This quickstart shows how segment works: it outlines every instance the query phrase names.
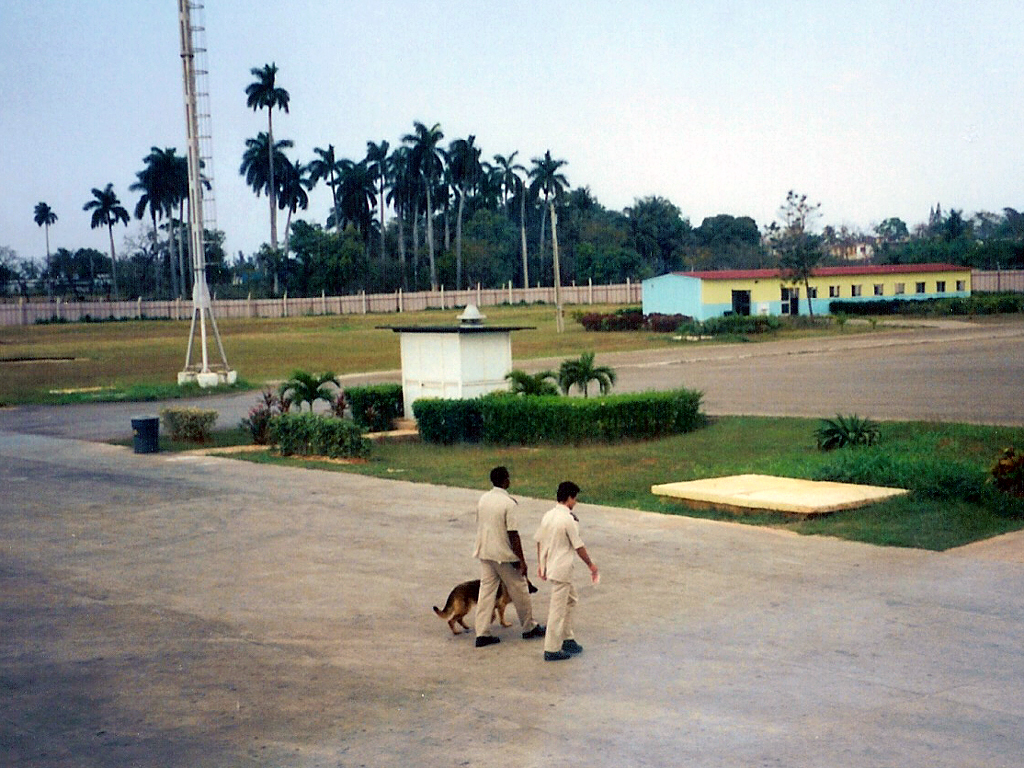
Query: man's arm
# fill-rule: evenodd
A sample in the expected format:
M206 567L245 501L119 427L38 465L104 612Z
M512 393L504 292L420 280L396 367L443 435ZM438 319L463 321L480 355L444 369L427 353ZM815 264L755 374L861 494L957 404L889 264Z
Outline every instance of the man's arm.
M599 573L596 565L590 558L584 545L576 549L576 551L579 556L588 567L590 571L592 583L597 584L599 577Z
M514 553L519 559L519 570L522 576L527 576L528 570L522 547L521 539L518 531L508 531L508 536L510 545Z

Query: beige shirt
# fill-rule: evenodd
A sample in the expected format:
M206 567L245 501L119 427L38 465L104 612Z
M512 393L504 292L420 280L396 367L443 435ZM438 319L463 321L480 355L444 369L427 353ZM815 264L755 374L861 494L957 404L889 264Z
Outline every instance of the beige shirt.
M574 563L577 556L576 550L585 545L580 537L578 523L569 508L562 504L558 504L544 515L534 538L539 545L539 569L546 579L561 582L571 581Z
M477 534L473 556L479 559L501 562L519 562L518 556L513 552L509 540L508 531L518 531L516 515L516 502L504 488L494 487L489 491L483 494L478 503L477 516Z

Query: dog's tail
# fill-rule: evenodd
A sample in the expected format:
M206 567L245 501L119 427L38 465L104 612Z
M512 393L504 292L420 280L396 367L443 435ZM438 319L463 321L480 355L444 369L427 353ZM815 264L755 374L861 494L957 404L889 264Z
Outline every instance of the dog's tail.
M443 609L439 609L436 605L432 607L435 614L442 619L446 620L450 618L454 607L454 595L450 595Z

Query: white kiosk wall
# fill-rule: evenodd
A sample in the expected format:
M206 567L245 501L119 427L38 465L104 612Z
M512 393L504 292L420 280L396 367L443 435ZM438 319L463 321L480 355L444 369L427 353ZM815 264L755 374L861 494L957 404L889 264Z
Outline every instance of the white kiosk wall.
M413 418L412 403L421 398L471 399L493 391L507 389L509 384L505 377L512 369L511 328L489 328L477 326L422 330L407 328L400 330L400 342L404 407L405 418Z

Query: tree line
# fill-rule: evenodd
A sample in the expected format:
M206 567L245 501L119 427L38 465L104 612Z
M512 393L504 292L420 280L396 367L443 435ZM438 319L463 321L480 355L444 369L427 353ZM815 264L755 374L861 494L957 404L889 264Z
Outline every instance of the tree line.
M207 232L208 281L219 295L309 295L447 288L552 285L636 281L670 271L782 267L799 279L815 266L854 258L881 263L948 262L980 268L1024 268L1024 215L1012 208L965 217L963 210L932 208L926 222L912 228L898 218L888 218L868 233L827 226L817 232L820 204L792 191L780 207L778 219L761 228L752 217L718 214L694 226L670 200L657 196L642 197L622 211L608 210L585 185L572 188L566 175L568 161L554 157L550 150L523 163L517 150L487 158L473 135L447 140L440 124L415 123L393 148L389 141L367 141L365 154L355 159L339 156L333 144L313 148L314 159L306 164L291 156L295 143L274 136L274 114L291 110L290 94L278 84L276 64L251 69L253 81L245 90L247 108L266 111L266 130L245 141L239 172L256 196L268 198L269 238L255 253L226 259L223 232ZM149 224L141 237L127 243L127 256L117 259L113 229L132 220L111 185L95 188L83 208L94 227L108 230L109 255L92 249L49 251L49 230L59 219L44 201L35 206L34 221L45 230L47 257L42 270L0 248L0 283L52 294L169 297L190 295L187 159L171 148L152 148L129 191L140 193L133 215ZM329 213L324 222L301 218L317 188L330 199ZM280 215L285 216L282 237L278 229Z

